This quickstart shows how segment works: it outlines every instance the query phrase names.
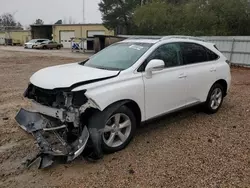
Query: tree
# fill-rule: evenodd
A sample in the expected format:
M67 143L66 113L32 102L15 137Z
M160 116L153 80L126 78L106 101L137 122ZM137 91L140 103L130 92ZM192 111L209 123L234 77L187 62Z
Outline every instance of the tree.
M160 1L155 1L153 2L137 8L134 14L134 21L135 23L138 27L138 34L153 35L163 35L174 34L176 31L181 29L181 6L176 6L170 3L168 3Z
M62 24L64 22L61 20L57 20L59 21L55 22L55 24Z
M250 9L248 0L184 0L180 1L172 0L156 0L139 7L137 7L133 16L134 21L140 34L149 34L164 35L171 34L178 35L176 34L185 35L250 35L250 28L245 26L250 23Z
M0 30L2 27L2 30L10 30L23 29L21 24L20 22L16 22L16 21L13 15L9 13L5 13L1 15L0 18Z
M35 20L34 25L43 25L44 23L45 22L41 19L36 19L36 22Z
M99 10L100 10L102 14L102 18L103 22L106 27L111 29L115 29L118 27L123 27L124 29L123 34L129 34L133 33L133 21L132 17L133 17L134 10L136 7L141 5L141 0L102 0L99 4Z

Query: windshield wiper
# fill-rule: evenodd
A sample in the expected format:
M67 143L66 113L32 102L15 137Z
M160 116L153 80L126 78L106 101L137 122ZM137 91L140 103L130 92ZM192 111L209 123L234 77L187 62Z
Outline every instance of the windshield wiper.
M105 70L117 71L121 71L123 69L109 67L97 66L89 64L85 65L82 66L85 66L95 68Z
M96 66L93 68L103 69L104 70L108 70L121 71L121 69L108 67Z

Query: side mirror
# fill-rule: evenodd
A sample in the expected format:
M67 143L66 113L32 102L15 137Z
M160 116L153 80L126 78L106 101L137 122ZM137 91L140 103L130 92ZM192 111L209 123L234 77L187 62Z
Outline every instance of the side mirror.
M154 59L150 61L147 65L145 69L146 74L146 78L151 78L152 76L152 72L159 71L164 69L165 65L164 61L159 59Z

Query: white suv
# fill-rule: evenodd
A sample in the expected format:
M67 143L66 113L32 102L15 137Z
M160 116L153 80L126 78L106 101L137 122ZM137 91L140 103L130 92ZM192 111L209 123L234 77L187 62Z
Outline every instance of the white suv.
M41 169L48 166L53 162L55 156L66 156L68 161L73 160L82 153L86 153L87 149L89 158L97 159L102 157L102 152L116 152L126 147L134 135L136 128L141 122L175 111L198 104L203 104L205 110L209 113L214 113L218 111L229 89L231 80L230 67L224 55L217 50L214 44L192 37L169 36L161 38L131 38L110 46L83 62L56 66L43 69L35 73L30 79L30 83L25 93L25 97L31 99L35 113L21 109L15 118L22 128L35 136L40 147L42 160L40 165Z

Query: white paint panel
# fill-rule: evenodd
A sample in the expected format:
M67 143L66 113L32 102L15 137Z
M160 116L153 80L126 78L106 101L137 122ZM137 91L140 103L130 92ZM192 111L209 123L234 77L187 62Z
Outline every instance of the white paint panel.
M42 88L47 89L64 88L72 86L73 84L89 80L93 80L117 75L120 71L111 71L94 68L89 67L80 65L77 63L70 63L72 64L67 64L49 67L42 69L35 73L34 73L30 79L31 83ZM69 75L71 76L66 76Z
M87 31L87 37L94 37L94 35L105 35L105 31Z
M71 38L74 37L75 37L75 32L73 31L61 31L60 34L60 40L59 42L63 44L64 48L71 48Z

